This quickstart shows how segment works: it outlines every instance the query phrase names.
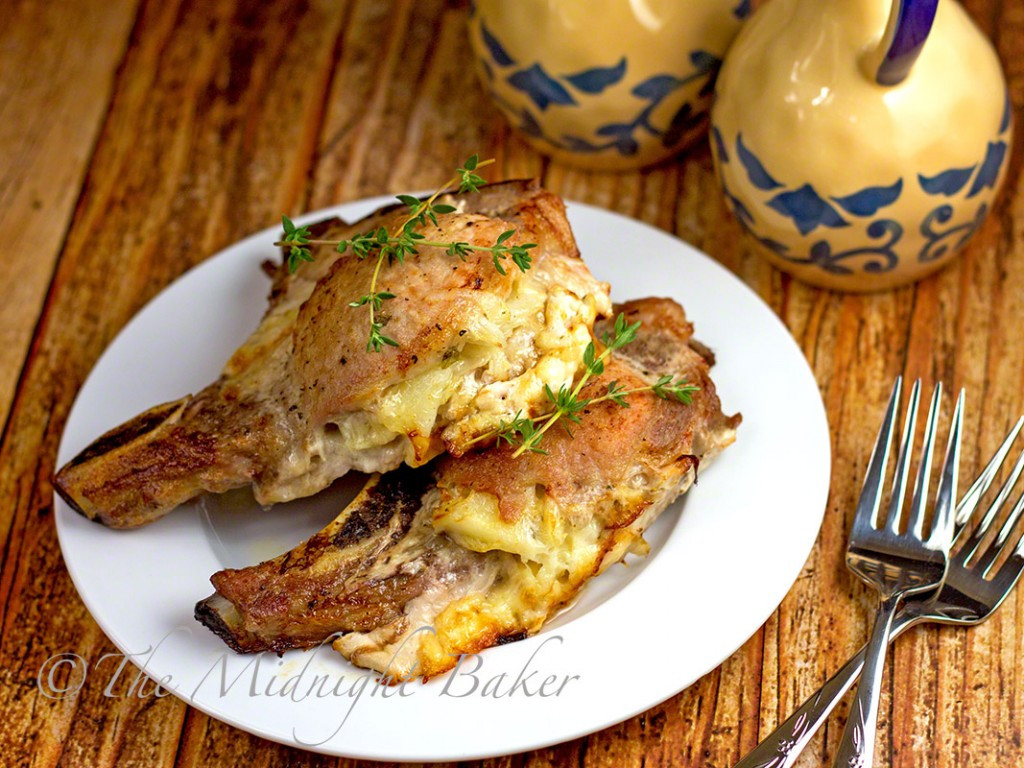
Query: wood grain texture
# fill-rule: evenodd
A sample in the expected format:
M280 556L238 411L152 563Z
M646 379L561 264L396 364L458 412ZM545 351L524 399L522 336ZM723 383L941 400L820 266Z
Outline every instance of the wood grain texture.
M46 3L18 0L3 7L4 24L0 27L0 173L0 242L4 242L6 258L0 260L0 425L6 420L18 379L100 127L108 109L115 71L124 53L135 12L134 1L109 5L100 0L71 3Z
M752 254L720 199L706 147L643 173L612 175L577 171L541 158L512 133L475 83L464 33L466 2L438 0L324 0L293 4L237 0L142 2L136 14L132 5L71 0L58 4L16 3L0 33L0 114L16 107L31 118L17 133L6 119L0 128L0 233L17 243L27 220L42 251L11 247L0 277L0 416L9 410L0 446L0 763L21 766L356 766L358 762L321 757L264 741L202 715L173 698L108 696L93 682L63 701L41 696L35 675L52 654L75 652L95 666L114 650L81 605L62 563L53 525L50 476L63 424L77 389L103 349L139 307L183 271L231 241L291 213L370 195L429 186L473 150L498 158L497 176L536 175L558 193L634 216L676 233L709 253L753 287L787 324L814 370L828 412L834 457L831 495L819 538L790 594L765 625L725 663L686 691L640 716L587 738L524 755L484 762L491 768L730 766L839 667L867 637L874 598L842 565L845 542L878 415L896 373L970 390L964 472L971 476L1024 406L1024 187L1019 130L1005 193L975 242L953 266L915 286L873 296L842 296L795 283ZM920 627L901 640L890 655L875 764L888 768L1024 765L1024 593L1017 592L988 623L972 631ZM1019 124L1024 101L1024 6L1014 0L970 0L966 7L996 43L1007 69ZM828 766L843 727L837 716L803 756L801 767ZM7 62L29 43L40 46L33 73ZM73 94L52 86L67 66L79 74ZM72 133L39 122L49 109L73 122Z

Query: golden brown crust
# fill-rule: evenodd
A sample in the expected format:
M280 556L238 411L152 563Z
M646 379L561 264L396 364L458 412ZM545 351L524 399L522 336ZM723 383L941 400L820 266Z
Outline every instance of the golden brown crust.
M693 333L680 305L668 299L643 299L616 306L615 313L624 313L630 322L643 322L637 340L608 361L603 374L589 382L581 392L581 398L594 398L604 394L612 381L629 390L649 385L663 373L672 373L703 390L689 406L645 392L628 397L628 409L607 400L586 408L579 425L570 424L571 434L559 425L547 432L543 444L546 455L528 452L513 458L515 447L505 444L458 458L444 457L439 462L439 486L452 492L468 487L497 496L504 520L514 521L538 485L566 510L598 504L609 527L628 525L640 510L625 510L601 501L606 489L627 486L643 487L660 478L665 466L677 464L681 473L695 464L695 457L703 454L702 436L725 425L706 359L687 344ZM608 330L609 321L595 327L597 336ZM736 428L739 416L726 420L729 428Z
M505 276L495 270L490 253L474 250L463 260L444 257L444 249L420 246L418 254L408 256L400 269L382 270L377 289L397 296L384 304L378 315L386 335L398 342L398 347L385 346L379 354L366 355L367 311L338 311L362 296L375 270L375 260L337 259L299 312L295 328L294 374L301 387L303 409L318 424L355 409L382 389L403 379L413 366L433 366L457 347L474 315L481 313L481 296L488 295L507 299L521 274L513 264L506 262ZM514 228L518 232L507 244L535 243L531 276L543 275L558 260L579 257L560 199L532 182L511 182L473 202L474 210L487 210L494 205L491 195L512 204L498 213L456 213L444 217L443 228L429 226L421 230L427 241L463 240L472 244L491 246L502 232ZM407 218L404 208L381 217L378 224L395 232ZM357 225L327 229L323 236L331 240L349 238L362 231ZM509 189L519 190L515 198L509 198Z
M54 488L73 509L106 525L128 529L153 521L156 510L171 509L205 491L221 492L247 484L258 475L260 468L254 457L281 449L275 422L264 409L225 401L221 389L214 384L198 394L152 408L98 438L54 475ZM253 417L245 420L228 416L251 409Z

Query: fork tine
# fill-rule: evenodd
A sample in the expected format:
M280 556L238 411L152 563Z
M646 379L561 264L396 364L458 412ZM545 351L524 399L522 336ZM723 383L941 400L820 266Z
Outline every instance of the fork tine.
M1010 448L1024 424L1024 415L1016 423L995 453L983 471L964 495L957 507L956 514L956 527L953 540L957 542L966 535L967 523L974 512L981 498L990 486L1003 463Z
M1024 452L1022 452L1006 480L980 522L974 530L971 538L964 548L969 549L963 562L969 562L982 551L981 543L992 526L999 511L1003 506L1024 469Z
M999 569L989 582L996 596L989 609L989 613L995 611L1012 591L1024 570L1024 532L1015 540L1015 548L1006 561ZM981 578L987 578L992 566L990 562L983 573ZM1003 545L1005 549L1010 546L1009 542Z
M911 516L908 525L908 529L918 540L924 540L923 527L928 498L928 488L930 483L931 469L934 450L935 434L938 417L938 406L942 393L942 386L940 382L935 385L928 413L923 441L923 454L920 462L911 502Z
M957 399L952 417L944 460L941 471L930 535L928 539L929 546L943 549L948 553L952 542L959 474L960 454L965 396L965 392L962 388ZM923 510L920 524L923 528Z
M979 560L977 566L982 569L982 576L986 579L994 563L1007 548L1009 537L1024 511L1024 494L1022 494L1008 516L998 533L995 539L984 554ZM1019 547L1024 541L1024 533L1014 545Z
M893 387L885 415L873 448L854 520L854 528L858 527L866 522L868 526L873 527L879 510L886 469L902 386L902 377L898 375Z
M887 526L892 533L898 533L912 455L912 451L916 427L916 421L920 398L921 382L918 378L913 385L905 416L903 432L896 472L894 477L892 491L887 518Z
M1000 530L997 536L995 543L1002 546L1008 538L1013 528L1024 510L1024 495L1023 493L1014 506Z
M1010 557L1000 568L993 581L1003 593L1004 597L1011 591L1024 569L1024 533L1023 531L1017 542L1016 548ZM1001 599L996 604L995 608L1001 603Z

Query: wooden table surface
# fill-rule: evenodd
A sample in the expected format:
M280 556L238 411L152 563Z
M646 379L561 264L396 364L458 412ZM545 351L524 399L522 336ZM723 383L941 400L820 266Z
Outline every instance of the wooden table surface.
M279 217L365 196L432 186L473 150L498 159L490 178L535 175L556 192L651 222L707 251L756 290L786 323L814 370L829 415L834 458L831 493L820 536L796 584L768 622L736 654L685 692L625 723L557 747L487 762L487 766L730 766L834 671L867 638L874 596L843 567L845 539L874 430L892 379L899 373L970 390L963 470L970 477L1024 407L1024 193L1019 130L1006 189L981 232L957 263L916 286L872 296L839 295L794 283L749 251L719 196L706 146L646 172L609 175L576 171L542 159L511 132L474 81L465 31L467 3L438 0L315 0L311 2L99 0L6 0L0 26L0 384L0 606L0 764L21 766L356 765L270 743L209 718L174 698L105 697L99 680L61 701L42 696L36 682L40 666L55 653L74 652L91 661L114 649L84 608L63 565L54 528L51 477L58 442L74 395L99 355L136 311L177 276L215 251ZM1018 590L988 623L971 631L922 627L900 640L889 657L877 750L880 766L1011 766L1024 764L1024 590ZM970 0L966 5L1003 56L1020 127L1024 97L1024 5L1017 0ZM842 719L834 719L799 764L825 767L841 733Z

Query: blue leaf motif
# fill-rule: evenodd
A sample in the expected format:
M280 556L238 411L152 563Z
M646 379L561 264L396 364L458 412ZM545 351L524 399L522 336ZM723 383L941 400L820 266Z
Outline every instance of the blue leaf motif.
M543 138L543 132L538 120L525 108L520 111L520 121L519 130L528 135L539 138Z
M605 147L596 145L581 137L566 134L562 137L564 146L569 149L575 152L590 153L599 151Z
M733 207L734 214L748 229L754 225L754 218L745 204L736 197L730 195L729 200Z
M986 188L995 188L1001 167L1005 157L1007 145L1002 141L997 142L989 142L985 157L971 187L967 197L972 198Z
M750 211L744 203L731 193L724 179L720 176L719 178L723 194L733 213L739 221L742 226L748 231L755 234L753 228L755 224L754 218Z
M636 154L639 148L638 144L631 134L633 134L634 126L630 124L607 124L598 128L595 132L599 135L613 137L612 145L622 154L628 156Z
M766 237L758 237L759 242L766 247L778 254L782 255L789 250L788 246L774 239Z
M508 77L508 82L515 88L526 93L538 108L543 111L552 103L563 105L577 104L564 87L546 73L539 64L535 64L529 68L518 71Z
M721 59L708 51L698 50L690 53L690 58L691 62L699 74L705 74L715 70L721 65Z
M1009 128L1011 122L1012 110L1012 106L1008 90L1005 93L1004 110L999 128L999 133L1002 134Z
M624 57L617 64L609 67L596 67L571 75L564 76L564 79L577 89L589 94L598 94L607 88L619 82L625 74L628 60Z
M716 126L712 126L711 133L718 155L720 162L724 164L729 162L730 158L723 139L719 130Z
M636 85L631 92L635 96L654 102L659 102L671 92L682 85L685 82L669 74L662 74L652 76Z
M672 147L679 143L688 133L701 124L704 118L703 112L694 113L691 103L684 103L672 118L661 139L663 146Z
M625 136L617 139L614 145L620 154L627 156L633 156L638 152L639 146L637 142L630 136Z
M596 131L597 135L607 136L630 135L633 129L633 126L629 124L619 123L613 124L606 124L599 127Z
M869 187L844 197L831 197L833 201L839 204L848 213L859 216L873 216L879 209L892 204L900 195L903 183L902 179L898 179L895 183L887 187L883 186Z
M751 0L741 0L732 10L733 15L737 18L744 19L750 14L751 8Z
M699 97L710 97L714 92L717 79L717 71L708 75L703 83L699 92Z
M743 143L741 134L737 134L736 146L737 154L746 171L751 183L757 188L763 190L770 190L783 186L780 182L776 181L767 171L758 159Z
M930 195L944 195L948 197L955 195L965 186L977 166L977 164L965 168L947 170L931 177L927 177L922 174L917 175L919 182L923 190Z
M785 216L792 219L803 236L820 226L835 228L850 226L827 201L821 198L809 184L805 184L797 190L780 193L768 202L768 206Z
M482 38L492 58L500 66L511 66L516 64L515 60L511 57L500 43L490 32L482 22L481 24L481 32Z

